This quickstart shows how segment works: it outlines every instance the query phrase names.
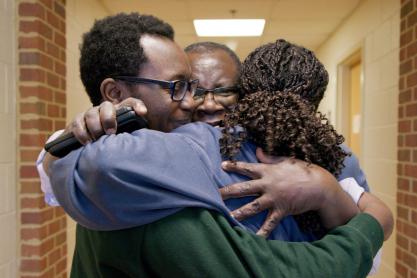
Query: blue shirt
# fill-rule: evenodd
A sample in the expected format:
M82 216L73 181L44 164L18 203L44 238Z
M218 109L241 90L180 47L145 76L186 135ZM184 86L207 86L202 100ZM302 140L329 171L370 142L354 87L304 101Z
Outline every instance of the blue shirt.
M266 211L239 223L230 216L230 211L249 202L253 197L234 199L223 202L217 188L233 183L247 180L247 178L234 173L225 173L220 166L222 159L219 149L220 130L203 123L191 123L168 133L144 129L127 134L104 136L97 141L70 153L65 157L54 162L51 166L52 171L51 180L53 190L59 202L70 216L83 226L98 230L113 230L133 227L150 223L177 212L185 207L199 207L216 210L224 215L235 225L243 225L251 231L255 232L260 228L266 217ZM314 241L313 235L301 232L292 216L283 219L280 224L272 233L270 238L291 241ZM246 142L236 159L248 162L257 162L254 145ZM359 170L351 170L350 173L363 173Z

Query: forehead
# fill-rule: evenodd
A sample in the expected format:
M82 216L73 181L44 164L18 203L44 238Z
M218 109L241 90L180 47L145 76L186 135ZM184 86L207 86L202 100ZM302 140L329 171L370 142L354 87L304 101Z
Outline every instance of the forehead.
M163 37L149 35L145 35L140 38L140 43L144 51L147 62L143 64L139 74L142 77L166 80L182 79L184 78L188 79L191 75L191 69L187 58L184 52L175 42Z
M236 72L237 70L235 61L230 57L226 51L221 49L212 51L204 52L196 52L187 54L189 58L192 70L202 71L203 70L210 70L229 71Z
M199 79L201 87L209 89L216 87L223 86L232 86L237 81L238 71L235 61L230 57L226 51L220 49L220 50L211 51L207 52L197 52L187 53L190 63L192 71L193 77Z

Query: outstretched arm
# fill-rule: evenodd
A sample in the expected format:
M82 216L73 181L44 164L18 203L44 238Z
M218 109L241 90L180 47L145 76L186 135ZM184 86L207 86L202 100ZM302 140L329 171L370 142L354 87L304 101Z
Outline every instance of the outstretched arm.
M107 230L126 228L149 223L171 214L184 207L202 207L217 210L229 215L228 211L221 200L214 177L209 157L200 145L188 137L178 133L185 129L193 129L194 134L202 134L206 141L210 139L215 142L215 137L211 138L211 126L200 124L192 124L177 129L176 133L164 133L145 129L129 134L125 133L117 135L104 136L98 140L81 148L54 162L51 169L51 179L54 192L59 202L70 216L83 225L92 229ZM208 153L216 152L210 149ZM212 144L214 149L217 144Z
M187 277L191 274L199 276L200 274L206 277L216 277L220 275L226 277L366 277L372 264L372 259L381 245L383 236L381 227L374 218L366 214L358 215L346 225L332 231L321 240L311 243L292 243L280 241L269 241L246 232L238 228L232 228L223 217L216 213L197 209L186 209L178 213L148 226L145 230L150 237L146 237L144 249L152 269L160 276L165 275Z
M382 244L384 235L381 226L386 225L384 218L378 217L371 209L368 214L359 214L346 225L334 229L321 240L312 243L302 242L269 241L236 227L232 227L223 215L213 211L196 208L187 208L170 216L148 225L104 234L86 230L80 227L86 246L91 243L91 238L105 236L105 243L98 252L88 254L92 248L83 248L88 252L84 256L101 264L101 260L116 272L125 273L126 269L138 272L136 276L148 275L190 277L203 275L209 277L225 276L232 277L365 277L369 271L374 256ZM326 191L313 189L299 192L307 198L311 197L320 204L327 201ZM340 195L333 195L335 202L317 206L329 210L336 209L341 206L337 201ZM108 260L108 254L118 254L117 262ZM88 268L88 264L81 257L79 263ZM293 204L302 207L302 198Z

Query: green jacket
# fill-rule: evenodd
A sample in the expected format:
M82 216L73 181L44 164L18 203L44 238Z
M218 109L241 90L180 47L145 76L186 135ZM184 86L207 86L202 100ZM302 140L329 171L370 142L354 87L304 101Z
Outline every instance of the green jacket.
M91 231L77 224L76 248L73 261L71 277L240 277L344 277L366 277L372 265L373 257L381 246L383 241L383 231L377 221L368 214L361 214L352 219L347 225L334 229L321 240L310 243L269 241L236 227L232 227L226 219L218 213L202 209L188 208L173 215L148 225L129 229L109 232Z

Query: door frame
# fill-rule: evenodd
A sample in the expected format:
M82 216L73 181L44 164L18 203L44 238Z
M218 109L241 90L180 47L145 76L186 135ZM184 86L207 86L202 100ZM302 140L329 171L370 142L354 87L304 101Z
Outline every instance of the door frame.
M350 137L351 127L350 123L351 119L348 115L350 115L351 81L350 75L352 66L361 61L361 66L360 81L361 94L360 98L361 102L360 113L361 113L360 124L360 149L363 150L363 136L364 113L363 109L364 105L364 60L362 47L359 47L339 63L337 67L337 81L336 114L336 123L341 133L346 138L346 142L350 141ZM355 154L360 161L363 151L359 154Z

